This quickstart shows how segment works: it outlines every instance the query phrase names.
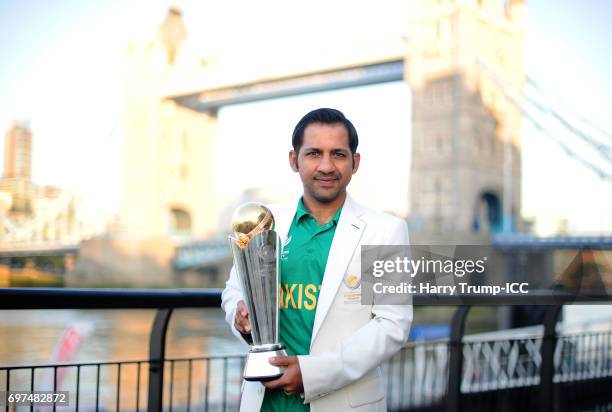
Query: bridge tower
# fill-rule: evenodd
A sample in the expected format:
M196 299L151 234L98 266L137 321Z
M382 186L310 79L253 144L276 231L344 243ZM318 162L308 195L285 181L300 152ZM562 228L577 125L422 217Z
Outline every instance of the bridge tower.
M524 0L415 0L419 7L411 19L408 54L405 66L405 77L411 86L413 99L410 218L415 235L422 234L422 239L478 233L520 230L520 186L521 167L520 158L521 112L505 95L510 94L520 105L524 83L523 50L524 38L523 17L525 9Z
M212 176L213 144L217 121L215 113L201 113L176 104L173 100L165 99L164 85L170 83L175 79L193 79L201 70L204 64L190 43L180 10L173 5L158 30L156 40L145 44L131 44L128 48L128 61L125 86L124 131L124 169L122 202L120 216L121 223L131 237L149 239L183 235L201 237L215 233L217 212L215 207Z

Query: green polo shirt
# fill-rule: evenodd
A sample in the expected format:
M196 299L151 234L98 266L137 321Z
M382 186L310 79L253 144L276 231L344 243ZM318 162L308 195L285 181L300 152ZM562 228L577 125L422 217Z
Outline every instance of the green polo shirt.
M280 263L279 308L279 339L289 356L309 354L315 315L319 293L330 249L342 207L338 209L330 221L321 226L304 206L301 198L284 246ZM309 411L309 405L305 405L299 395L286 395L281 389L266 391L261 411Z

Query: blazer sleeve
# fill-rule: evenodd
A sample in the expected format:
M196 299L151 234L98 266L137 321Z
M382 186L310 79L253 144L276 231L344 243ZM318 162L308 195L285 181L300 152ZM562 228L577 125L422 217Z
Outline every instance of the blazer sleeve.
M237 305L240 300L244 300L244 298L239 279L234 266L232 266L229 277L226 283L226 286L222 293L222 299L221 306L225 313L225 320L229 325L233 334L240 340L246 344L252 343L251 335L243 335L235 328L234 323Z
M399 351L407 340L413 315L412 310L412 305L372 305L372 319L356 331L349 337L337 344L333 351L312 355L298 356L304 387L304 402L310 402L347 385L355 381ZM405 221L398 221L389 232L388 245L409 245L408 227Z

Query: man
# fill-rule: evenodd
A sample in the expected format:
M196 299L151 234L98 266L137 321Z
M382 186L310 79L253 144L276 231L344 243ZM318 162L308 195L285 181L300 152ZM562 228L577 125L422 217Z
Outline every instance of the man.
M276 229L284 246L280 262L279 339L289 356L274 358L271 363L285 368L283 376L276 380L263 383L245 382L241 403L241 411L382 411L386 409L380 364L399 350L407 338L412 317L412 308L408 305L361 305L361 245L409 244L407 225L403 220L362 207L347 195L346 188L360 164L357 133L351 122L338 110L324 108L309 112L298 122L293 133L289 162L293 171L299 173L303 186L303 195L300 200L280 207L271 207L276 223ZM222 306L234 334L248 342L250 331L249 317L236 274L232 268L223 297Z

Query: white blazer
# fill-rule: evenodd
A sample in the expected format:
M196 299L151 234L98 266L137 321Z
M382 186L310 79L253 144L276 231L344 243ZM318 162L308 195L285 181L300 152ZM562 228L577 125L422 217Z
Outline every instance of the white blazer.
M332 243L318 299L311 342L310 354L298 357L304 385L304 401L310 404L311 412L336 411L386 411L385 391L380 364L398 351L407 339L412 319L412 305L361 305L360 301L355 301L355 291L360 292L360 288L352 289L342 280L351 275L361 278L361 245L409 245L408 226L404 220L362 207L348 196L343 207ZM222 295L222 307L234 334L243 341L241 334L233 327L237 303L243 296L238 277L233 267ZM260 411L265 389L260 382L244 382L240 411ZM292 203L270 207L275 219L277 232L284 243L297 208L297 200Z

